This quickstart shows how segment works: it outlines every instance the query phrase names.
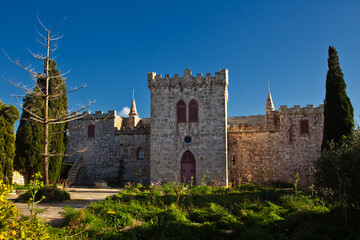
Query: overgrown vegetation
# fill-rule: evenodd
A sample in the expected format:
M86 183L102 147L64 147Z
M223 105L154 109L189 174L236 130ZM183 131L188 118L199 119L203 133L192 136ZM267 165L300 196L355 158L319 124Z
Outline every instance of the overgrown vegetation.
M32 179L27 187L28 191L21 195L17 198L17 201L22 202L30 202L28 203L32 205L28 207L32 216L32 210L35 204L36 204L41 201L48 202L58 202L70 199L70 194L66 191L62 189L60 189L55 186L51 187L52 186L46 187L42 181L40 181L41 177L41 173L37 173L32 176L33 181Z
M343 209L335 204L329 204L316 197L300 191L267 189L253 185L238 186L233 188L211 187L204 185L197 186L169 183L162 185L156 184L151 186L133 185L127 186L125 190L114 196L100 202L90 204L87 208L79 211L69 207L64 210L63 232L78 238L99 239L351 239L360 238L360 215L358 211L348 212L347 221L344 220Z
M6 199L6 198L13 188L9 185L4 184L0 179L0 239L37 239L41 240L46 239L50 239L50 235L48 229L45 224L41 223L41 221L37 218L36 214L29 216L31 217L20 216L20 213L12 203L12 202Z
M347 140L347 142L341 144L331 143L329 149L322 151L321 155L315 163L314 182L319 194L320 194L330 201L335 201L352 206L358 207L360 203L360 131L358 128Z

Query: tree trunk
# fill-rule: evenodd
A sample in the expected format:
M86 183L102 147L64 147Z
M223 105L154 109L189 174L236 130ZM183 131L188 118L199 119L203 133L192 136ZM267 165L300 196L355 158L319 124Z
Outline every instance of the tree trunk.
M45 87L45 99L44 120L44 144L43 155L44 163L43 161L44 169L44 182L46 186L49 186L48 165L48 137L49 137L48 130L48 124L49 126L48 119L49 98L49 79L50 81L49 74L49 59L50 51L49 53L50 43L50 31L47 31L47 46L46 65L45 72L46 76Z

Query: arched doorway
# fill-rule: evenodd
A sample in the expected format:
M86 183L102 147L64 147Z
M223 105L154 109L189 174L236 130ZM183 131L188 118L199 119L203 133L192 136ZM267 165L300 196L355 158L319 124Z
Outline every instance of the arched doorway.
M191 151L188 150L183 153L181 160L181 182L186 183L190 183L188 182L193 181L193 184L196 184L196 169L195 158Z

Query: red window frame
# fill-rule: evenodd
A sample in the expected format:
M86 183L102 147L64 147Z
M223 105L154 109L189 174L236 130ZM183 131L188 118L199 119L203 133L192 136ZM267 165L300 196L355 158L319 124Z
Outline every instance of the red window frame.
M309 134L309 120L300 120L300 134Z
M186 121L186 103L182 99L178 101L176 105L177 117L177 122L180 123L185 123Z
M95 136L95 125L91 124L93 125L88 125L88 138L94 138Z
M198 104L196 100L192 99L189 103L188 107L189 109L189 122L198 122Z

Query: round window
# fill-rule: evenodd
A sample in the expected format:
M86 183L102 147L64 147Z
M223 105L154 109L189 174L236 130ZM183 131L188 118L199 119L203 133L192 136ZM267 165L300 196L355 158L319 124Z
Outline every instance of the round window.
M189 143L191 143L192 139L190 136L187 136L184 138L184 142L188 144Z

